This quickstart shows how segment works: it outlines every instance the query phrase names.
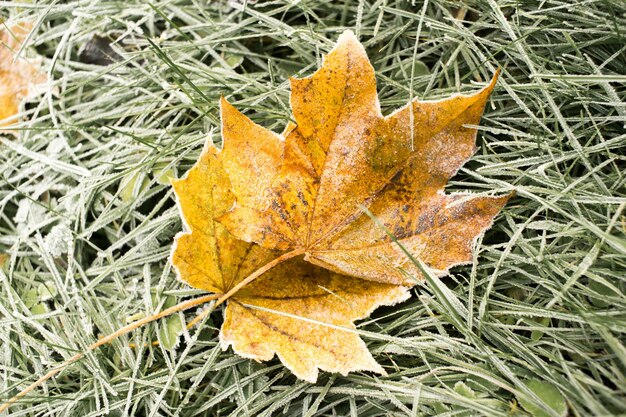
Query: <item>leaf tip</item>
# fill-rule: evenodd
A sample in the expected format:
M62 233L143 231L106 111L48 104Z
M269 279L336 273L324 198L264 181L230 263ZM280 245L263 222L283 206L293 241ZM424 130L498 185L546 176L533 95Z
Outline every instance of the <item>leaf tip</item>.
M492 92L496 85L501 73L501 69L499 66L494 73L491 80L490 81L488 86L486 86L484 90L489 94Z
M340 35L332 51L338 50L351 51L356 51L357 54L367 56L365 49L352 30L347 29Z
M346 42L359 42L356 36L352 30L350 29L346 29L339 37L337 42L338 44Z
M507 204L510 199L516 196L516 190L514 189L510 191L509 191L504 194L491 197L494 201L495 201L502 207Z
M224 95L220 95L219 106L220 110L220 114L222 114L225 110L225 108L233 107L225 97Z
M172 186L173 187L175 192L176 192L176 189L180 182L182 180L179 178L168 177L170 186Z

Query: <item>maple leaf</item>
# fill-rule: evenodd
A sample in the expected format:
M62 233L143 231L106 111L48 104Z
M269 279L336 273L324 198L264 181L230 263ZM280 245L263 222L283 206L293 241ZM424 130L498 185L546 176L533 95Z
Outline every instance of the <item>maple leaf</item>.
M450 267L472 261L472 242L489 226L511 195L493 197L443 193L446 183L475 151L476 128L466 126L478 124L497 77L485 88L473 95L458 95L439 101L414 101L386 117L382 117L376 90L375 74L363 47L349 30L342 34L320 69L307 79L291 79L291 105L296 123L287 129L285 139L255 124L223 99L221 103L222 133L224 142L222 160L231 182L236 205L218 219L235 237L267 248L303 252L307 261L342 274L373 281L408 285L413 282L408 276L421 277L421 271L392 238L363 211L365 206L413 257L422 261L440 275L445 275Z
M47 78L40 70L38 61L30 61L18 54L34 26L30 23L20 23L0 30L0 128L14 123L13 117L19 113L19 107L22 101L33 93L33 86L45 82Z
M408 287L371 282L340 275L303 261L301 257L287 260L271 269L229 298L220 335L221 346L225 349L231 344L236 353L244 357L265 361L277 354L283 363L299 378L313 382L317 379L318 369L345 374L352 371L365 370L384 373L354 329L353 320L367 317L376 306L394 304L408 298ZM180 278L193 287L216 293L226 293L245 278L281 255L281 252L235 239L216 219L230 209L235 201L230 186L231 181L222 167L221 156L213 145L208 145L195 165L183 179L172 181L188 233L178 234L171 258Z

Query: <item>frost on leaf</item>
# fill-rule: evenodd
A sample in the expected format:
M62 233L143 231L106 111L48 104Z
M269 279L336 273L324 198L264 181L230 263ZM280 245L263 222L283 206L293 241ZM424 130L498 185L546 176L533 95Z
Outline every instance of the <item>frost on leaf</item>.
M362 46L350 31L345 31L324 61L323 66L309 78L291 80L291 105L296 123L287 133L284 142L278 136L255 124L226 102L222 102L222 131L224 143L224 166L233 183L233 191L237 204L219 220L237 238L258 244L269 249L303 250L307 261L339 273L378 282L410 284L406 274L421 278L420 271L383 229L372 221L362 208L367 207L412 255L443 275L453 266L471 261L473 240L490 226L494 217L509 199L509 195L491 197L443 193L446 183L475 151L476 129L466 126L478 124L497 77L485 88L473 95L457 95L441 101L414 101L386 117L382 116L377 95L374 71Z
M367 317L376 306L399 303L408 297L408 287L366 281L337 274L306 262L301 257L291 259L277 266L241 290L229 299L220 336L221 345L226 348L230 345L241 356L258 360L269 360L276 354L287 367L300 378L314 383L318 374L318 369L345 374L354 371L363 370L385 373L355 331L354 320ZM236 239L215 219L230 209L234 202L229 179L222 167L221 155L209 144L196 164L184 178L173 183L187 231L177 236L172 258L180 277L193 287L216 293L225 293L244 278L280 255L279 251L271 250Z
M467 126L477 124L497 78L476 94L431 102L416 100L386 117L381 116L373 69L361 45L349 30L342 35L320 69L308 79L291 79L291 104L295 121L280 136L252 122L225 100L221 102L223 150L208 145L195 165L182 180L173 181L186 231L176 237L172 260L181 278L193 287L216 293L226 293L246 277L288 251L304 254L279 264L234 294L228 301L220 339L223 347L231 346L238 355L259 360L269 360L275 355L300 378L315 382L319 369L343 374L360 369L383 373L355 331L354 321L368 316L376 306L394 304L408 298L408 289L422 273L391 238L363 212L365 206L412 255L443 275L452 266L471 261L473 240L487 229L510 195L492 197L443 193L446 183L475 151L476 129Z
M11 26L0 27L0 129L17 123L16 115L18 115L20 106L23 100L33 93L35 85L43 83L47 80L45 73L41 72L39 62L26 57L24 53L20 53L27 38L33 27L31 23L22 23Z

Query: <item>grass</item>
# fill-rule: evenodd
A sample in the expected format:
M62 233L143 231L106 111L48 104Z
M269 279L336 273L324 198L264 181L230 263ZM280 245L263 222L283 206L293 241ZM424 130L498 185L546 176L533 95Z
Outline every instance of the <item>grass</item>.
M11 409L10 416L370 416L563 415L563 408L547 402L564 402L571 416L605 416L626 413L626 189L625 185L626 113L626 4L621 1L512 1L498 0L409 2L397 0L330 2L319 0L287 1L76 1L0 2L0 13L11 21L37 21L38 30L29 43L38 51L51 78L50 89L29 102L18 140L4 135L0 149L0 250L8 255L0 274L0 399L7 399L53 366L126 323L198 292L176 280L168 260L173 235L182 228L171 191L161 175L174 170L179 177L194 163L207 137L219 144L217 104L223 94L260 124L278 131L290 120L288 76L311 74L343 29L351 27L364 43L377 73L381 104L386 114L412 97L439 98L460 91L475 91L499 66L504 70L479 128L479 152L452 181L448 189L503 190L514 187L517 193L479 244L475 264L454 269L451 277L415 287L413 298L397 307L381 309L358 326L371 350L390 375L353 374L345 377L323 373L315 385L296 380L277 360L258 364L221 350L216 339L222 316L216 311L200 330L184 334L176 347L129 348L156 339L170 346L171 319L144 327L76 363Z

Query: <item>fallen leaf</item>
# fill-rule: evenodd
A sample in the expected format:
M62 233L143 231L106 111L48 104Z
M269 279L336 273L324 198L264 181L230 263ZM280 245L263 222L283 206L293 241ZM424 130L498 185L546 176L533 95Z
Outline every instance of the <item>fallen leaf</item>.
M472 261L472 242L492 224L493 219L511 195L494 197L443 193L448 181L475 151L476 128L469 127L478 123L497 78L476 94L455 96L439 101L415 101L386 117L382 116L376 90L375 74L363 47L351 31L345 31L325 60L322 67L309 78L291 80L291 105L296 123L285 131L285 139L254 123L223 99L221 103L222 131L224 146L221 157L237 203L218 220L236 237L268 248L288 251L299 250L305 253L305 260L338 273L377 282L408 285L421 276L419 269L384 230L373 222L362 208L368 208L408 251L440 275L445 275L450 267Z
M19 112L19 108L23 100L34 92L33 86L43 83L47 80L45 73L41 72L39 62L35 60L28 60L23 53L18 55L33 27L32 23L21 23L8 27L0 28L0 128L11 125L18 121L14 118Z
M236 353L242 356L262 361L270 360L275 354L297 377L312 382L316 381L319 369L331 372L346 373L361 370L384 373L383 368L376 362L355 330L354 321L368 316L376 306L395 304L408 298L408 287L377 283L340 275L303 261L302 256L279 264L229 298L220 335L221 346L225 349L231 345ZM280 256L282 252L268 249L236 239L216 219L229 210L234 202L230 179L222 167L221 155L212 145L208 145L195 165L183 179L172 181L187 231L177 236L172 255L172 261L181 279L193 287L216 293L225 293L254 271Z
M269 361L275 354L300 378L315 382L319 369L345 374L359 369L384 373L355 331L354 321L368 316L376 306L398 303L408 297L408 287L414 283L407 274L420 278L420 272L387 233L362 212L366 206L412 254L442 274L451 266L471 260L473 240L489 226L509 196L489 197L461 194L445 195L443 190L448 180L474 152L476 129L464 126L478 123L495 81L478 93L435 102L416 101L384 118L378 104L374 72L363 49L351 32L345 32L320 69L308 79L292 80L291 102L296 123L289 123L281 136L255 124L223 99L221 103L223 150L218 152L212 145L206 147L197 163L182 180L173 181L186 232L177 236L171 259L181 279L199 289L224 294L239 288L257 270L267 271L230 296L220 337L222 347L232 346L235 352L245 357Z

